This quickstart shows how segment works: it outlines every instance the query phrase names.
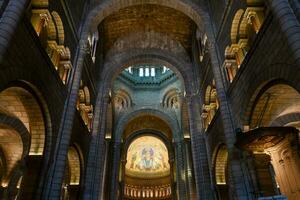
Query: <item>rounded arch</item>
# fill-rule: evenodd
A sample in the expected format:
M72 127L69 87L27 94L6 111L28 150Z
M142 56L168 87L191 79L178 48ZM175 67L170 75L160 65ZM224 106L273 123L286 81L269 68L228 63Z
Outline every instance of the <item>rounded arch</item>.
M57 37L57 29L53 19L51 15L48 10L47 11L43 11L46 12L41 16L45 17L43 19L48 22L43 22L46 23L47 23L46 29L47 31L46 36L47 34L47 39L50 41L56 41ZM34 10L31 12L35 12ZM45 25L43 24L42 24L43 26ZM38 10L37 12L39 12Z
M64 45L65 36L63 23L60 16L56 11L52 11L51 16L52 14L53 21L54 21L57 32L57 37L59 46L60 45Z
M82 171L81 173L82 166L81 168L82 162L80 152L80 150L78 150L78 146L76 145L72 146L71 146L68 151L68 162L70 179L69 184L72 185L79 185L81 181L81 177Z
M0 146L3 152L4 159L6 160L6 173L1 182L1 183L3 187L7 187L9 184L13 176L14 170L20 160L24 159L24 158L28 152L29 148L29 145L27 141L29 136L28 132L27 132L23 130L23 133L20 133L12 127L9 126L5 124L0 124Z
M300 113L298 112L290 112L292 113L288 113L280 116L271 122L270 126L283 126L294 123L299 122L300 122Z
M107 59L105 65L104 63L104 68L101 75L101 79L108 84L103 84L107 91L111 86L113 81L123 69L129 66L140 63L157 63L165 66L171 69L178 77L184 84L185 86L192 85L190 80L194 80L191 68L192 64L188 62L184 62L184 61L175 57L177 56L167 51L163 51L159 49L147 49L149 50L141 49L132 49L131 51L127 51L119 54L116 54L108 58ZM187 95L191 94L191 91L196 89L194 88L185 88Z
M21 87L12 86L0 92L0 104L1 110L6 110L6 112L10 113L17 118L20 119L31 135L31 139L30 150L29 155L43 155L45 143L45 134L46 136L45 124L42 110L38 102L32 93L25 89Z
M287 83L283 80L278 79L265 83L258 88L251 98L250 105L248 105L249 114L248 117L248 121L250 128L258 127L263 126L269 126L275 123L275 125L277 120L282 121L285 116L289 115L293 115L299 111L300 105L300 93Z
M166 92L165 93L163 97L162 102L163 107L171 108L177 105L174 104L178 104L179 100L178 98L179 96L179 89L177 88L172 88L170 89ZM179 105L176 106L179 107Z
M21 157L23 158L28 155L30 151L30 147L31 139L30 134L27 129L22 122L22 121L17 118L17 117L5 114L0 112L0 126L3 131L0 137L7 137L6 136L6 134L4 134L5 130L11 131L11 133L16 133L20 139L20 140L22 143L22 152ZM0 142L5 142L6 140L7 139L3 138Z
M127 138L126 139L124 143L124 151L123 156L126 156L127 154L128 148L133 141L140 137L147 136L151 136L156 137L162 141L166 146L168 150L169 154L169 160L174 159L174 153L171 142L170 141L164 134L159 131L150 129L142 129L144 130L139 130L134 132ZM126 159L125 157L122 158Z
M144 129L133 133L126 139L123 150L123 160L125 161L122 165L123 170L122 171L122 180L124 180L124 195L131 197L160 197L165 196L163 197L171 196L171 184L173 181L172 173L174 158L174 154L171 142L164 134L158 131L149 129ZM155 160L155 156L159 156L158 162L161 163L158 166L159 173L155 172L143 171L139 167L137 171L133 170L137 163L137 155L132 153L141 151L137 142L143 142L143 151L147 148L146 146L150 147L149 154L152 148L153 160ZM151 184L148 185L142 182L136 182L136 180L142 180L146 176L150 176L143 181L147 181L152 178L158 186ZM130 192L134 188L135 192L139 191L140 193L147 192L143 195L134 194ZM162 189L164 190L164 194L159 195L158 191Z
M228 199L229 195L228 190L228 175L227 177L228 172L227 169L228 171L227 165L228 167L228 153L226 145L221 143L216 148L214 152L213 161L213 171L214 183L216 186L217 194L220 200L221 199Z
M178 124L176 120L172 118L168 115L161 111L152 109L141 109L128 113L130 114L125 114L119 119L117 124L116 126L115 141L121 141L122 137L122 135L126 127L132 119L133 119L144 116L154 116L160 119L165 123L166 123L169 128L171 129L173 136L174 140L176 140L176 141L180 139L179 132L180 134L180 129Z
M84 86L83 89L85 97L85 101L86 105L90 105L91 103L90 92L88 87L86 86Z
M251 82L250 86L241 84L237 86L238 90L236 89L231 92L231 96L236 97L232 99L233 103L236 105L233 109L237 116L238 122L241 127L245 125L249 125L249 116L255 99L261 90L266 85L271 82L278 81L286 84L294 88L300 93L300 82L296 79L291 79L291 74L295 74L295 65L290 64L286 63L278 64L273 63L269 65L265 66L265 64L261 63L257 67L262 69L259 74L256 74L251 76L245 77L245 82ZM247 91L243 95L239 95L240 91Z
M218 184L223 185L227 183L226 173L227 167L228 152L225 144L220 144L217 148L216 152L215 153L214 163L215 175L216 184Z
M98 25L105 18L111 14L123 8L132 6L145 4L145 2L141 0L128 1L122 0L123 1L117 0L113 0L108 2L98 4L98 5L94 6L86 20L87 23L85 28L90 30L85 30L95 32ZM185 1L185 2L178 0L172 0L167 2L158 0L149 0L146 4L154 4L172 8L179 11L183 13L192 19L197 25L199 29L203 29L204 21L208 15L206 11L205 11L198 5L190 1ZM87 39L88 33L84 36L84 39Z
M238 42L239 28L244 12L244 10L243 9L239 9L236 13L233 19L231 29L231 40L232 44L234 44Z
M45 96L47 95L39 86L43 85L40 81L35 79L32 76L32 72L27 70L24 68L17 68L12 66L8 68L1 69L0 77L1 82L0 87L0 91L4 91L6 89L10 87L20 87L30 92L37 102L42 112L43 116L46 134L45 135L45 140L46 142L44 146L44 158L45 164L49 162L53 140L52 135L52 117L48 105L51 105L46 100Z
M114 100L114 107L115 111L122 109L126 109L131 107L132 105L132 99L129 93L124 89L120 89L116 91L114 95L113 102Z
M212 88L211 85L208 85L205 91L205 97L204 99L205 101L204 100L205 104L209 104L210 102L210 97Z

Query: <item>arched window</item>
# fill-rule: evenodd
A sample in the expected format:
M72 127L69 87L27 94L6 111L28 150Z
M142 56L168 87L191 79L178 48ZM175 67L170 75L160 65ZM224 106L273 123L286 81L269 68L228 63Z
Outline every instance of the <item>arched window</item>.
M93 111L93 106L91 105L90 92L88 87L83 85L83 83L81 80L81 85L79 90L77 104L77 109L80 113L81 117L88 129L90 131L92 127Z
M40 40L42 46L46 51L53 65L58 72L59 76L65 85L68 80L69 73L72 67L71 61L71 54L69 48L64 45L65 36L63 23L58 13L54 11L51 14L48 9L48 1L42 1L32 0L32 10L31 23L37 34Z
M246 55L253 43L257 33L258 33L263 23L264 19L264 15L265 9L263 1L255 1L247 0L247 6L246 10L241 9L237 11L234 17L231 28L231 45L227 46L225 50L225 57L224 66L226 70L229 82L232 82Z
M228 158L228 154L227 149L225 145L222 145L218 147L215 158L214 163L214 167L215 181L219 198L220 199L228 199L229 195L228 193L227 178L227 172Z
M202 107L202 112L203 126L206 130L207 129L214 117L218 108L219 108L219 104L218 102L216 90L215 85L215 83L213 79L212 85L207 86L207 90L206 88L204 103Z

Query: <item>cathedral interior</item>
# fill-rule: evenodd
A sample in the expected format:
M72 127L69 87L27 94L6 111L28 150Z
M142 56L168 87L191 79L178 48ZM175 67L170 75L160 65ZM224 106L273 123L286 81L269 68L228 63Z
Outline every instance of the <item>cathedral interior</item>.
M0 0L0 199L7 200L190 200L300 200L300 195L300 77L300 0Z

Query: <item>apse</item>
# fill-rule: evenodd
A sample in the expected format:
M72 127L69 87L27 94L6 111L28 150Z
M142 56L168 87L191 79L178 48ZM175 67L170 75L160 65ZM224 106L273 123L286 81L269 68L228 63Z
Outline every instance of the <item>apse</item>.
M125 170L125 180L124 193L125 199L139 198L142 199L151 199L155 198L164 199L168 199L171 195L170 172L170 168L168 151L166 146L161 140L156 137L149 135L139 137L133 141L132 141L127 150Z

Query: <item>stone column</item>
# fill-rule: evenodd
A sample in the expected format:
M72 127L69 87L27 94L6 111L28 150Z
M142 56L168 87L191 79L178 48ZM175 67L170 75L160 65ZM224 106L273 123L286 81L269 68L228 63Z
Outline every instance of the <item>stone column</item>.
M89 147L89 152L87 162L85 178L84 183L84 192L83 199L98 200L99 196L103 196L104 180L105 157L105 152L108 150L105 142L106 126L106 121L108 104L110 100L109 93L109 88L103 83L100 87L98 93L96 103L96 108L94 114L93 126L92 135Z
M169 157L170 173L170 178L171 182L170 180L171 193L172 199L176 200L174 199L176 199L176 188L174 182L174 159L173 157Z
M107 178L110 171L108 168L109 156L109 152L110 140L107 140L106 138L105 143L105 150L104 154L105 156L103 160L104 160L103 167L103 178L101 184L101 190L99 191L103 191L100 195L100 199L106 199L106 195L103 193L105 193L105 189L108 189L106 188L105 187L105 181L107 181Z
M121 161L121 170L122 168L121 174L122 172L121 177L122 175L121 183L119 185L120 189L119 187L119 199L122 200L124 199L124 194L125 190L124 192L125 186L125 173L126 169L125 167L127 162L127 158L125 157L128 155L124 155L123 159Z
M175 151L176 163L176 171L177 185L178 199L183 200L187 199L187 190L186 185L185 166L185 161L183 158L183 154L184 148L182 140L177 142L174 142Z
M0 19L0 62L1 64L9 47L9 45L14 34L21 19L22 15L25 10L27 5L28 5L29 0L10 0L3 13Z
M201 134L202 124L200 113L201 107L199 101L201 96L197 95L192 96L188 96L186 97L188 108L191 138L192 153L193 159L193 164L197 195L197 200L204 199L208 199L212 200L216 198L211 187L211 180L208 163L205 139L203 135Z
M61 119L60 126L57 138L55 149L53 155L53 161L50 165L45 183L46 185L42 195L44 199L59 199L61 195L62 187L67 157L67 154L70 142L76 106L82 71L84 59L87 52L87 46L85 41L81 40L79 44L78 50L78 54L74 71L72 79L70 81L70 85L67 97L65 101L64 108Z
M299 68L300 66L300 25L298 20L289 3L289 0L268 0L268 2L271 8L273 14L279 23L280 25L281 30L283 33L286 39L291 51L291 52Z
M185 146L186 162L187 162L186 169L186 177L188 184L188 193L189 199L196 199L195 183L193 175L194 174L192 168L193 168L193 164L191 154L192 156L190 144L190 139L185 139Z
M257 180L258 186L259 187L257 191L256 189L256 193L265 197L267 196L271 196L278 195L277 191L276 190L276 184L274 184L271 171L270 164L271 159L269 155L262 153L256 153L252 155L253 157L253 166L255 170L255 175Z
M119 178L118 180L119 175L119 171L121 156L121 142L117 141L113 143L113 156L111 174L111 181L110 196L110 200L115 200L119 199L118 194L119 194L120 197L122 195L118 193L121 192L121 191L119 188Z
M297 151L297 144L296 146L297 140L291 134L278 144L272 147L265 149L265 152L269 153L271 157L271 161L275 171L277 181L280 187L280 191L287 196L289 200L296 200L300 199L300 162L299 155Z
M229 163L228 167L229 169L229 187L231 194L232 199L252 199L249 189L249 181L246 177L246 171L241 159L241 152L234 145L236 140L234 119L232 113L232 109L227 96L226 91L226 80L224 74L222 70L222 66L219 54L218 46L214 43L214 38L210 38L209 47L209 52L211 60L212 69L214 77L216 84L217 95L220 103L220 109L224 128L225 140L228 151L228 155ZM208 35L212 36L213 34L208 28Z

